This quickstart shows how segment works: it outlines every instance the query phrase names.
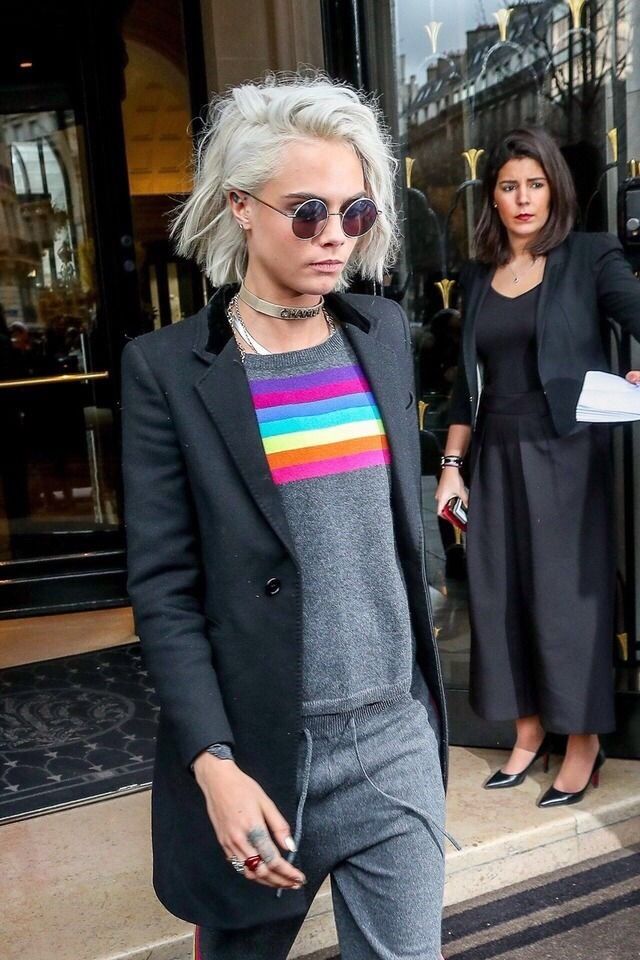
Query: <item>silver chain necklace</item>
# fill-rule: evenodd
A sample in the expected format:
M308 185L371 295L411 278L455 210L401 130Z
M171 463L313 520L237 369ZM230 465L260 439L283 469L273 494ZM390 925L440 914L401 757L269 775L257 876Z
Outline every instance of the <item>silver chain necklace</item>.
M257 355L270 355L274 352L261 345L250 333L240 314L238 304L239 298L237 293L229 303L227 310L227 318L229 322L243 363L245 362L246 352L241 342L242 339ZM328 328L328 340L334 333L336 328L333 319L322 306L322 313Z
M538 258L539 257L535 256L532 261L528 268L522 273L518 276L512 268L510 263L507 263L507 267L508 266L513 278L513 283L516 284L519 282L521 276L528 274L533 268L537 262Z

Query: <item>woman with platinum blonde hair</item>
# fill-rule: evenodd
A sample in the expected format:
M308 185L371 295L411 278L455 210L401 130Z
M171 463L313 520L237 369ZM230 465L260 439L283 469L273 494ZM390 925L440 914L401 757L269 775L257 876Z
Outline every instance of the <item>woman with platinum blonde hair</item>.
M214 103L197 154L194 190L176 217L174 231L180 253L196 258L217 291L205 309L180 323L145 335L128 344L123 357L124 470L130 589L136 624L161 705L153 795L154 885L168 910L196 925L195 955L198 960L284 960L321 882L330 875L342 959L438 960L442 903L446 734L443 691L423 560L418 435L408 322L398 304L378 297L341 293L354 275L379 280L397 252L393 181L395 161L375 104L344 84L293 75L237 87Z

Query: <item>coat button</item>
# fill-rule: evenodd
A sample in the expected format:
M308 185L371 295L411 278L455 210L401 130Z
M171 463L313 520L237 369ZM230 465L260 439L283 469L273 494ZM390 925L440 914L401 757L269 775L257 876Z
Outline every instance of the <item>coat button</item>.
M265 591L268 596L273 596L279 593L281 588L281 581L277 578L270 578L265 585Z

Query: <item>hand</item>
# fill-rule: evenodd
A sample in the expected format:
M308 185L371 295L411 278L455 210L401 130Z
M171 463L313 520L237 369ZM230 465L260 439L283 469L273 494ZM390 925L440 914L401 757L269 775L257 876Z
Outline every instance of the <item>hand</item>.
M630 382L634 384L640 384L640 371L636 370L635 371L631 371L626 375L626 379Z
M289 864L278 850L277 844L284 850L295 850L289 826L276 807L257 782L242 772L233 760L219 759L205 752L197 757L193 766L194 774L205 798L208 814L217 838L228 859L235 857L243 861L259 853L263 862L252 871L245 867L244 875L247 879L269 887L298 889L307 881L301 871Z
M435 495L438 516L442 516L442 512L448 501L454 497L460 497L465 506L468 506L468 491L464 484L458 468L452 467L444 467L441 476Z

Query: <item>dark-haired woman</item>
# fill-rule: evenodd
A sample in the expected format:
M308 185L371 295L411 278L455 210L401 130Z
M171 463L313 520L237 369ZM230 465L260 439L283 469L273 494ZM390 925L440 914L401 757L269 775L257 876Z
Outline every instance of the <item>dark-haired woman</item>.
M546 732L568 735L562 768L538 805L549 806L579 802L604 761L597 735L614 729L612 662L614 563L611 508L610 432L608 426L576 423L576 403L586 370L608 370L602 335L603 321L609 317L640 339L640 288L615 237L608 234L571 233L575 212L575 193L570 173L554 140L542 130L526 129L510 132L489 155L484 181L484 206L476 233L477 260L467 265L462 276L464 326L458 377L453 393L442 477L436 493L439 514L451 496L468 497L459 469L471 445L469 518L467 543L471 629L471 702L478 715L492 721L515 719L517 738L508 762L485 783L489 789L518 785L544 748ZM637 370L627 378L639 382Z

